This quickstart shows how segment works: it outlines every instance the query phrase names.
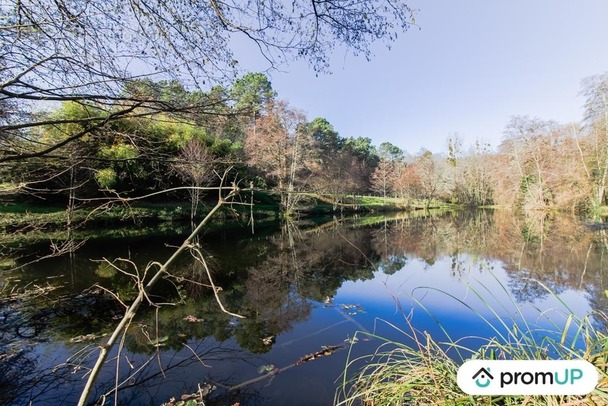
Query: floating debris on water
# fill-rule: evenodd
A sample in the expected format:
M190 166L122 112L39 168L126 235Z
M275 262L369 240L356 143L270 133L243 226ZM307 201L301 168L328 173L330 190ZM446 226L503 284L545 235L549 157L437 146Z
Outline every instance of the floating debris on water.
M273 335L269 336L264 338L262 338L262 341L263 345L268 346L274 343L276 337Z
M202 322L205 320L201 318L196 318L198 317L191 315L189 315L185 317L184 320L191 323Z
M168 402L160 404L163 406L197 406L204 403L204 398L217 388L216 386L209 383L202 384L198 384L198 391L196 392L181 395L180 400L178 400L174 397L171 397Z
M316 359L320 357L329 356L333 354L337 350L344 347L341 345L336 345L332 346L322 346L320 351L310 354L304 356L299 359L295 364L296 366L312 360Z
M267 364L269 365L263 365L258 368L258 373L261 374L267 374L272 372L276 369L275 365L271 364Z
M358 304L343 304L339 306L341 307L341 309L345 311L347 315L352 316L359 314L363 314L367 312L363 309L363 307Z

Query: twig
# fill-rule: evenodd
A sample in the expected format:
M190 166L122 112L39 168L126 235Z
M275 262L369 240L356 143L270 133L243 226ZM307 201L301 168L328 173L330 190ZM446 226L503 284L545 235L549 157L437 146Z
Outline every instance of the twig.
M118 393L119 379L118 379L120 364L120 355L124 346L124 342L125 342L128 325L125 328L120 341L119 346L119 347L116 358L116 370L114 398L115 405L118 405Z
M221 290L214 285L210 271L203 256L200 251L197 247L191 247L193 251L197 254L195 257L203 266L205 269L210 283L215 296L216 300L222 311L234 317L241 318L245 318L244 316L231 312L225 309L219 298L218 291Z
M204 363L204 362L194 350L193 348L186 343L184 341L183 345L190 350L197 359L204 367L210 368L212 367L208 365Z
M156 341L159 345L156 346L157 362L158 360L159 369L164 379L166 377L163 366L162 365L160 349L159 324L158 326L159 318L159 307L156 307L155 312L155 329Z
M330 346L314 353L305 355L296 361L283 367L274 369L270 372L260 376L248 380L235 385L226 387L227 390L233 391L252 384L269 378L271 379L278 374L321 357L331 356L336 351L346 348L345 344L341 343L339 344Z
M119 298L120 297L110 290L98 284L95 284L94 287L96 287L111 295L115 299L126 309L128 309L128 306Z

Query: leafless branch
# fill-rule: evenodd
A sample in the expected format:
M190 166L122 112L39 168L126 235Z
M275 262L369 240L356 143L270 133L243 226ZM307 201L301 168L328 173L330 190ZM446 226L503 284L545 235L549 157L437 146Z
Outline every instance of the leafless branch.
M81 406L85 405L93 385L109 352L114 345L119 336L123 333L135 315L138 309L151 289L159 280L167 275L167 271L176 259L184 251L190 248L195 238L203 229L209 221L224 204L239 193L239 189L235 187L224 196L220 195L217 203L192 232L165 262L160 266L156 272L146 284L141 286L137 296L107 341L105 345L101 346L98 358L92 369L86 384L82 392L78 404Z

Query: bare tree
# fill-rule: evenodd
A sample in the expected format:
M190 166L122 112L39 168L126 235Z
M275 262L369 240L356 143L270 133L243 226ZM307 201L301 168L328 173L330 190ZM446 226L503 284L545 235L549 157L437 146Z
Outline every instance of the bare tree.
M593 161L589 156L590 145L589 138L580 141L581 133L581 126L577 124L568 124L556 127L547 135L549 147L546 152L550 156L546 161L545 182L551 193L552 201L555 206L562 209L568 209L572 212L581 212L592 208L594 200L597 198L592 171L588 168L593 168ZM582 151L584 147L586 152Z
M424 200L425 206L427 209L433 200L441 196L447 191L446 174L446 170L442 165L444 163L436 159L430 151L423 151L413 164L413 170L415 171L417 192L418 197Z
M280 195L281 212L288 214L293 210L298 199L298 195L293 192L306 181L309 169L314 162L312 150L313 142L311 133L307 129L305 115L300 111L292 109L283 100L272 103L267 109L267 113L256 120L255 124L249 128L244 147L249 163L260 170L271 179L275 181Z
M520 197L520 205L528 210L542 210L552 204L552 198L546 180L548 162L551 158L551 151L553 147L551 133L557 127L556 123L526 116L513 116L505 128L505 139L499 148L510 157L510 162L518 176L519 189L521 190Z
M492 154L489 149L489 145L481 141L477 141L467 154L458 158L457 162L454 167L452 194L457 198L458 202L468 205L473 206L485 205L493 203L493 198L495 185L494 180L491 176L492 160Z
M606 189L608 178L608 73L592 76L583 80L582 88L582 94L586 97L585 110L585 123L589 132L590 152L593 162L593 167L595 191L594 205L599 206L604 204L606 200Z
M381 159L378 165L372 174L371 179L371 187L373 191L378 193L382 195L383 199L383 203L386 204L386 199L387 195L390 195L393 190L395 172L394 163L386 159Z
M362 167L362 163L348 151L340 150L338 151L332 151L331 155L322 153L322 156L315 167L315 171L311 181L315 189L322 193L330 193L334 212L339 206L343 208L342 204L346 195L350 193L355 193L360 187L361 180L364 176L364 171Z
M191 187L188 190L191 200L191 209L190 216L192 222L195 219L202 194L202 187L207 186L214 177L213 168L214 170L215 159L202 140L191 138L184 146L181 151L178 162L173 165L175 169L178 173L185 181L189 182Z

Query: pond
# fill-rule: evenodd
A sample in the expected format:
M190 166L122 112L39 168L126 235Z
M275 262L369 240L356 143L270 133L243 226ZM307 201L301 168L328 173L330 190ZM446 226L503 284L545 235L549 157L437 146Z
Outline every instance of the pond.
M150 301L169 305L142 307L127 332L113 350L94 388L91 400L106 397L106 404L155 405L201 390L207 392L206 405L332 405L348 360L373 352L387 339L410 344L411 327L430 334L439 341L458 340L471 348L519 323L527 323L543 334L565 325L569 311L581 317L595 309L606 310L608 239L605 230L591 230L584 222L569 216L518 218L505 211L460 211L431 216L405 214L390 218L335 218L328 221L255 230L255 235L247 228L204 235L198 240L224 308L245 318L238 318L221 311L210 288L205 268L190 255L184 255L170 271L177 279L191 281L181 286L165 279L151 292ZM0 326L0 404L73 404L77 401L99 346L112 330L123 312L120 302L104 291L109 290L126 304L136 296L136 284L128 274L144 276L147 264L168 258L180 242L180 235L165 235L134 239L89 239L75 254L34 261L48 250L48 243L24 248L5 257L0 285L6 295L9 289L29 288L30 296L3 300ZM605 330L601 320L593 321Z

